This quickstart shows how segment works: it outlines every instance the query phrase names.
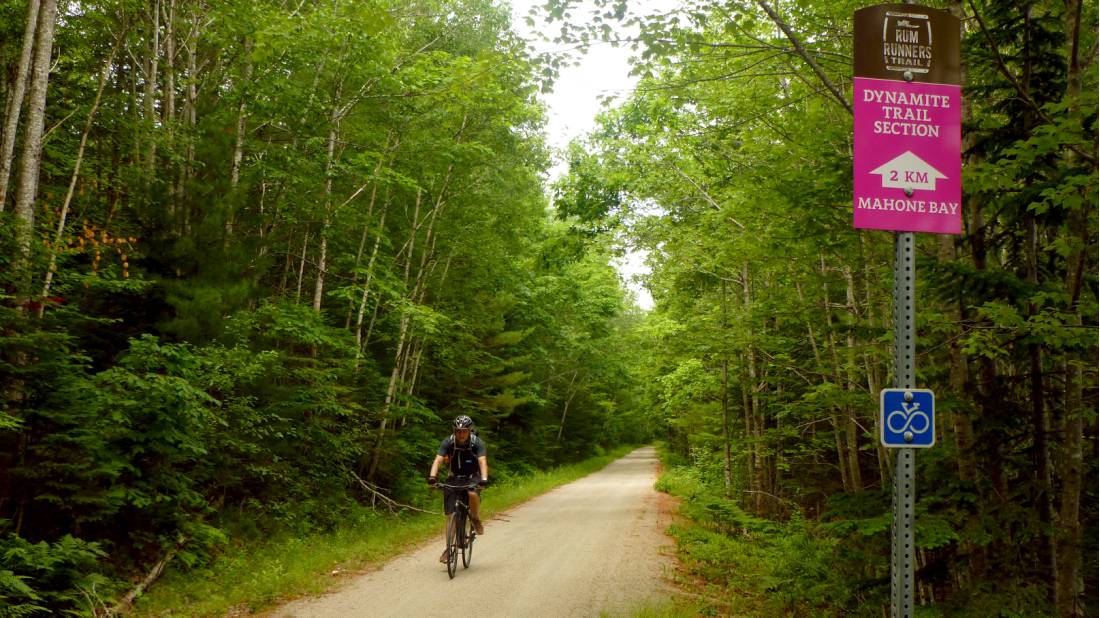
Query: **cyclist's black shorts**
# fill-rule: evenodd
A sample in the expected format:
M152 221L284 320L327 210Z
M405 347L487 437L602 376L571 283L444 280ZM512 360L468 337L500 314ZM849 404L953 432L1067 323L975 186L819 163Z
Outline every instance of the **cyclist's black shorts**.
M458 490L445 489L443 493L445 515L449 515L454 512L456 500L460 495L465 504L468 499L466 491ZM464 485L472 483L476 483L481 479L480 474L476 474L471 476L452 476L445 481L446 485ZM481 490L480 486L474 489L480 496Z

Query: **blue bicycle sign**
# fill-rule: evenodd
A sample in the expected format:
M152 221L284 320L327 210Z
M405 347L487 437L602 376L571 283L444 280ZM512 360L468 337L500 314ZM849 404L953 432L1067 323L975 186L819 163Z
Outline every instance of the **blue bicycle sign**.
M884 447L903 448L928 448L935 444L934 393L926 389L882 389L880 396L880 415L879 420L881 443Z

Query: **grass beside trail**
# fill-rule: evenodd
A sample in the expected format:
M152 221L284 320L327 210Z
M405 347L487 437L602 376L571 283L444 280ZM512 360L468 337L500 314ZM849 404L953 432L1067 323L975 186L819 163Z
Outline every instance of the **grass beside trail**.
M260 542L231 546L206 568L187 571L171 570L137 601L132 616L218 616L257 611L297 597L319 594L336 585L342 576L362 572L442 532L443 516L425 514L377 517L371 514L360 521L327 533L277 536ZM622 447L607 454L489 488L484 495L482 513L484 519L557 487L599 470L636 447Z
M656 484L656 489L679 498L678 517L668 531L676 541L679 564L676 581L681 593L666 603L640 608L633 614L634 618L660 618L682 616L717 616L740 617L771 616L842 616L870 618L883 615L882 596L872 589L858 590L856 584L870 580L866 573L846 571L837 551L841 539L795 513L788 521L775 521L758 517L743 510L737 500L726 498L720 476L691 465L677 465L667 448L660 450L665 467Z
M747 514L704 483L690 467L675 464L663 444L659 450L664 467L655 488L679 499L677 516L667 532L674 538L679 566L674 582L680 592L671 599L637 608L630 614L632 618L676 618L682 616L791 616L790 608L774 602L772 588L778 580L773 546L781 531L776 524Z

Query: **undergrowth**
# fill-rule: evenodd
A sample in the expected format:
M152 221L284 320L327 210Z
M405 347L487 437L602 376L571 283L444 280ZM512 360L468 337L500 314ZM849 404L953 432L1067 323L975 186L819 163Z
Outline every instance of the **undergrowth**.
M657 489L681 498L680 519L670 530L677 543L678 556L683 566L680 585L686 589L688 601L682 602L667 614L727 616L788 616L881 615L881 602L866 591L853 590L846 573L838 569L832 557L838 542L818 527L796 516L787 522L775 522L753 516L702 480L697 470L684 466L670 468L658 480Z
M680 498L679 521L670 528L682 566L678 582L685 595L667 607L649 608L637 616L752 616L875 617L889 614L889 513L883 514L883 498L875 492L845 495L829 501L830 509L817 520L804 519L797 511L785 522L762 519L744 511L736 501L723 496L721 478L696 465L681 465L666 460L666 469L656 484L657 489ZM915 616L923 618L986 616L1017 618L1045 616L1042 599L1032 585L1012 587L1011 593L979 586L976 593L956 596L944 602L917 605ZM927 515L927 525L917 528L917 547L934 546L939 540L937 519Z

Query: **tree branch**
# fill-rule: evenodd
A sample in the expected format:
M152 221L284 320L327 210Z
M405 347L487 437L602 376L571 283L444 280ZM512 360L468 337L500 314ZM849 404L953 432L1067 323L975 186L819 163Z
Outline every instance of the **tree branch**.
M122 613L131 607L135 599L154 582L162 574L165 567L174 557L187 541L181 534L175 546L170 549L161 560L157 562L143 580L129 592L117 603L110 610L110 615L116 615Z
M806 50L788 24L782 20L778 14L763 0L756 0L756 4L762 8L772 20L784 33L791 42L796 52L809 66L837 101L851 114L853 113L852 105L831 79L826 75L821 67Z
M371 494L372 498L372 505L377 501L381 501L388 509L391 513L395 513L400 510L411 510L440 516L442 512L426 510L396 502L396 501L383 494L378 486L363 480L353 471L349 470L349 473L358 481L361 486Z
M674 164L670 164L673 169L677 172L695 188L716 210L721 211L722 209L721 205L716 201L697 183L678 166ZM730 220L731 221L743 230L746 229L744 225L731 217Z
M1011 72L1008 68L998 48L975 5L973 0L967 0L976 20L993 54L998 70L1013 86L1022 99L1045 123L1055 125L1055 121L1039 106ZM1065 144L1068 148L1094 165L1098 162L1096 157L1082 150L1074 144Z

